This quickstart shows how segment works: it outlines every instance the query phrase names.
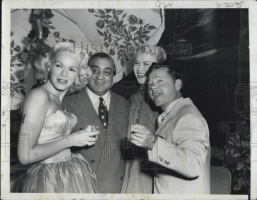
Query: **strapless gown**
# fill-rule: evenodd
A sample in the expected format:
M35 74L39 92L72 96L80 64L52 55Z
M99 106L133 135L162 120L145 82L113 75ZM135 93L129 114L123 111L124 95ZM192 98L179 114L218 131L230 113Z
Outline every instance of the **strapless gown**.
M16 192L29 193L97 193L97 180L95 174L91 169L90 165L82 155L72 154L70 149L66 149L52 157L49 158L38 163L36 163L31 166L24 172L16 183ZM77 123L77 119L75 115L61 110L56 110L55 112L47 116L44 123L40 136L38 140L38 144L42 144L54 141L59 139L65 136L70 134L72 129L75 125Z

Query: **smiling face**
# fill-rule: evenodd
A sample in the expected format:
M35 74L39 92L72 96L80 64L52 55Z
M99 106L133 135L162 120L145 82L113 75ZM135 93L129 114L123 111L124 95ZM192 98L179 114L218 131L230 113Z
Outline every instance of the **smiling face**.
M73 54L66 52L59 52L55 57L51 63L50 74L50 81L54 88L59 91L63 91L68 89L74 82L77 76L78 76L78 72L79 60L77 56Z
M92 92L99 96L103 96L104 94L108 92L112 85L113 81L114 71L114 67L112 62L106 58L95 58L91 63L92 74L91 79L89 82L88 87Z
M181 90L181 80L177 79L175 82L173 79L168 73L168 69L166 68L160 68L158 69L153 70L149 76L148 83L148 89L151 100L152 99L156 106L161 107L163 111L170 103L181 97L180 88Z
M137 54L136 59L135 57L134 68L134 72L136 77L139 84L145 84L146 82L146 73L153 62L157 62L156 57L148 53L143 53L141 54Z

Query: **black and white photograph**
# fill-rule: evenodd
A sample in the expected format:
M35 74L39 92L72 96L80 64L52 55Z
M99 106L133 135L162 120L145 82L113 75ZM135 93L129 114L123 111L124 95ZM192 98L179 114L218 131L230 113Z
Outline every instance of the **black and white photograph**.
M1 108L1 199L73 199L220 199L253 200L257 198L256 170L257 166L257 130L256 126L257 116L257 46L256 42L257 6L256 1L186 1L156 1L11 1L2 2Z

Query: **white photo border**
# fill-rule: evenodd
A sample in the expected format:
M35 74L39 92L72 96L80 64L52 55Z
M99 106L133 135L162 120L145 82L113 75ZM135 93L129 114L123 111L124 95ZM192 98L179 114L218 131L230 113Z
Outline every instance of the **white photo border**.
M145 8L143 9L166 8L176 9L183 8L211 8L216 9L233 8L247 8L249 12L249 25L250 75L250 88L257 88L257 42L256 38L257 34L257 1L181 1L103 1L62 1L58 0L50 1L17 1L2 1L2 20L1 71L1 199L5 200L14 199L28 200L37 199L60 199L64 200L69 199L75 200L90 199L170 199L200 199L205 200L224 199L239 200L248 199L248 195L175 195L133 194L55 194L37 193L33 194L15 193L10 193L10 109L10 91L9 87L10 81L10 35L11 9L60 8L72 9L105 8L131 8L136 9ZM251 110L251 196L250 200L257 199L257 122L257 118ZM256 102L250 102L254 107L256 110ZM256 96L252 99L256 101ZM232 6L227 7L228 3Z

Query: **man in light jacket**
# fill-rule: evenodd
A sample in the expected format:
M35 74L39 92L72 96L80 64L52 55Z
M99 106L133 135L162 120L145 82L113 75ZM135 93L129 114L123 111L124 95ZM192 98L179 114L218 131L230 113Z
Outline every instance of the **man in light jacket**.
M148 88L150 97L157 106L161 107L164 112L158 117L158 128L155 134L150 132L146 127L138 124L133 126L131 131L133 135L132 142L136 145L148 149L148 160L155 163L154 193L161 194L210 194L210 155L209 132L207 122L193 103L190 98L183 98L180 91L182 84L182 79L180 74L169 68L169 66L161 65L157 65L149 72L148 81Z

